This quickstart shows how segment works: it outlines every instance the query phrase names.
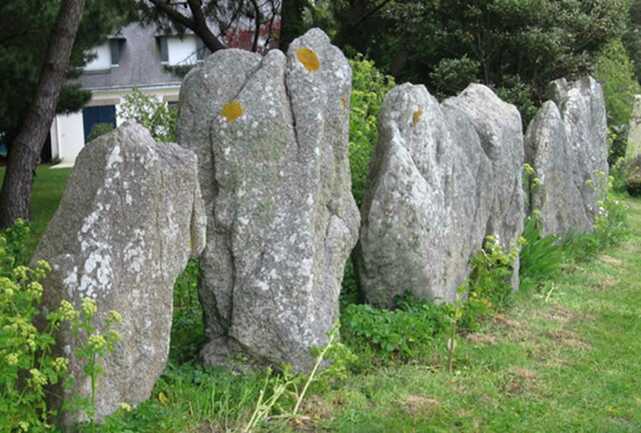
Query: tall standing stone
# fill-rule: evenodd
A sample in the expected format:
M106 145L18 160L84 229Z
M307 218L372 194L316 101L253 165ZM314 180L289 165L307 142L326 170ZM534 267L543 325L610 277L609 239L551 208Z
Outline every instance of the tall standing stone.
M190 256L197 256L205 246L205 218L197 175L197 158L193 153L174 144L156 144L147 130L136 124L127 124L104 136L90 143L81 151L62 198L60 205L38 247L34 258L47 260L54 269L44 283L47 309L55 309L64 298L79 307L84 298L94 299L99 309L95 324L98 330L102 330L108 311L115 310L122 315L123 321L118 330L121 337L114 352L106 357L97 383L96 408L98 420L117 410L121 403L138 404L148 398L167 361L173 309L173 287L177 277L184 269ZM75 395L89 397L91 390L90 378L83 372L84 361L76 356L76 350L83 341L78 341L69 331L62 331L58 348L70 359L70 372L76 384L69 390L54 390L53 401L57 406ZM63 412L61 422L67 425L80 419L75 413Z
M631 161L641 154L641 95L635 95L634 100L634 104L629 124L628 139L625 156L625 161Z
M625 178L629 193L638 194L641 192L641 95L636 95L632 114L629 125L628 140L624 162Z
M569 84L565 79L554 81L551 86L553 100L545 103L528 128L526 139L527 160L535 169L538 182L530 187L530 207L540 213L543 234L563 235L573 232L579 233L592 231L598 212L598 202L607 194L608 163L607 128L605 101L600 84L590 77Z
M351 69L346 59L322 31L314 29L292 43L286 56L276 49L264 56L237 50L224 50L214 54L186 77L181 93L181 106L178 128L178 143L199 153L201 182L208 216L208 244L201 260L203 272L200 293L204 305L208 343L201 353L205 361L211 364L225 363L235 353L247 354L255 360L278 364L289 363L298 369L309 368L313 359L311 349L325 344L338 314L338 302L344 265L357 239L359 216L352 196L348 158L349 104L351 89Z
M515 188L519 181L523 155L519 113L514 107L504 103L484 86L470 86L461 96L446 101L442 105L421 86L405 84L395 88L386 96L379 119L379 140L370 169L370 180L362 208L363 220L358 258L359 276L368 301L380 306L392 306L396 296L409 292L418 297L451 301L455 299L457 289L468 276L470 259L481 248L486 235L493 234L504 240L506 246L514 246L522 228L523 198L520 188Z

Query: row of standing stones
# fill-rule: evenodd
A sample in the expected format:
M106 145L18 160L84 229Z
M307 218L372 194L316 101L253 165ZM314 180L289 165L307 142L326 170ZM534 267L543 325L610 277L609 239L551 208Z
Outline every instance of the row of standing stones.
M545 233L591 230L597 213L597 201L604 188L597 173L607 173L606 119L602 89L591 77L572 83L561 80L552 83L553 99L542 107L524 138L518 109L498 98L489 88L474 83L458 96L440 103L422 86L400 85L387 95L380 114L380 137L370 169L369 187L360 214L352 196L348 156L351 71L348 61L323 32L315 28L292 43L286 55L275 49L265 56L234 49L219 51L187 75L182 87L176 144L157 144L143 127L130 122L82 149L59 207L33 258L47 260L54 267L46 282L46 308L55 308L63 298L78 304L87 296L98 301L98 327L109 309L123 315L118 349L105 358L96 396L97 419L113 413L124 402L134 405L146 400L167 362L172 314L172 287L191 256L200 258L202 270L200 289L208 341L201 354L205 364L233 364L240 354L258 364L290 364L303 371L314 363L310 349L324 345L337 316L344 265L356 244L360 281L369 303L389 307L395 295L408 290L418 297L451 301L468 274L470 257L481 248L486 235L495 235L506 249L518 241L528 207L540 209ZM78 344L73 335L62 331L57 348L71 359L72 389L53 389L50 400L57 407L73 394L89 395L90 383L73 351ZM532 191L528 205L521 172L527 158L536 168L543 185ZM63 414L59 422L65 426L78 420L78 415ZM518 287L518 262L514 267L513 285Z

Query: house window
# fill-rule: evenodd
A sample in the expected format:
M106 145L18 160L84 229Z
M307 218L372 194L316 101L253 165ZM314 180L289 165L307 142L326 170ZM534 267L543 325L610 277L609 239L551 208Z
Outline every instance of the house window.
M173 66L191 65L196 63L204 57L204 53L199 48L199 43L200 39L192 35L175 36L160 36L158 39L161 63L166 65Z
M106 42L92 49L89 53L93 57L84 67L85 71L102 71L109 70L112 64L110 44Z
M161 59L161 63L165 64L169 64L169 55L168 42L168 38L166 37L160 37L159 40L160 55Z
M121 53L123 49L125 43L125 39L119 38L114 38L109 40L109 44L111 57L111 67L118 67L120 63Z
M82 110L85 142L86 143L93 129L97 124L104 123L111 124L115 129L116 125L116 109L114 105L110 105L106 106L101 106L87 107Z

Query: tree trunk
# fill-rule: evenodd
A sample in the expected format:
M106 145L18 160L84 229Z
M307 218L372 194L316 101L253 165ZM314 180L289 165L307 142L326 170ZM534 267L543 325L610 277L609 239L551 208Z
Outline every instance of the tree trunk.
M37 91L33 102L15 139L10 146L5 176L0 194L0 227L9 227L19 218L30 220L33 174L39 160L40 154L55 115L57 103L66 78L72 50L84 10L85 0L63 0L58 14L53 32L49 40L46 55L40 75Z
M281 22L279 42L279 47L282 51L286 52L289 45L294 39L302 35L304 30L303 15L304 9L308 4L308 0L282 0L281 7Z

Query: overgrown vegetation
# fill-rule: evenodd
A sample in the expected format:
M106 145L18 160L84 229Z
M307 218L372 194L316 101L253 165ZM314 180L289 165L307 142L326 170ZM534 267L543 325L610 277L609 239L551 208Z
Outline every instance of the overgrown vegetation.
M175 107L171 106L166 102L161 101L153 96L147 95L138 89L133 89L132 92L125 96L123 103L118 106L118 116L126 121L135 121L149 130L155 140L162 142L176 142L176 129L177 111Z
M43 317L41 311L44 290L41 283L52 269L46 262L40 261L33 267L27 266L29 229L25 222L19 220L15 226L0 233L0 430L4 432L52 432L51 420L57 414L48 404L45 388L58 384L64 387L74 386L68 374L69 360L66 356L58 356L54 350L57 334L64 326L81 342L75 354L84 366L84 371L91 383L90 395L86 397L76 396L62 409L70 413L78 412L89 418L89 425L93 425L95 418L95 398L97 379L103 373L99 361L112 350L119 337L113 326L120 322L120 314L111 311L104 327L98 330L93 323L97 310L96 303L88 298L84 300L79 310L65 300L59 307Z
M353 73L350 120L350 132L349 155L352 178L352 191L357 203L360 207L367 182L369 163L378 140L378 114L386 94L395 86L394 78L383 74L376 68L373 61L358 56L350 62Z

